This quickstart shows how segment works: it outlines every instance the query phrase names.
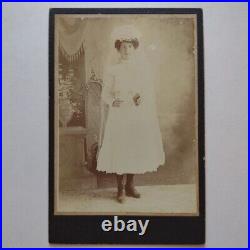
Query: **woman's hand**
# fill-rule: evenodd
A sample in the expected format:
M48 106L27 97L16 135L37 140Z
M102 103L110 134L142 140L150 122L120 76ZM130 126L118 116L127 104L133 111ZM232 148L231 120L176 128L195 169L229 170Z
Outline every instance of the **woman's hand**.
M117 98L113 101L112 106L115 107L120 107L120 106L123 101L121 99Z
M133 98L133 100L136 106L140 105L141 101L141 98L139 94L136 94Z

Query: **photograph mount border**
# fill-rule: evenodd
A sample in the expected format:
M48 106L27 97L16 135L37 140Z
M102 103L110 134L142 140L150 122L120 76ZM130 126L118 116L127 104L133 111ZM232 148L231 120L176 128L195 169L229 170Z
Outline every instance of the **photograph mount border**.
M203 39L203 18L202 9L196 8L110 8L97 8L93 9L69 8L55 8L50 9L49 22L49 243L98 243L103 244L107 243L128 244L201 244L205 242L205 133L204 88L204 62ZM139 237L137 232L110 232L106 233L102 231L100 226L103 219L108 219L112 220L112 215L54 215L54 190L55 186L54 159L54 147L55 143L54 118L55 113L54 104L54 72L55 74L54 63L55 58L54 51L54 44L55 36L54 32L55 18L55 14L150 14L195 14L197 17L197 65L198 69L197 74L198 78L197 82L198 86L197 92L198 100L198 157L199 179L199 216L144 216L124 215L118 216L125 220L138 218L142 219L146 219L150 218L150 228L146 235Z

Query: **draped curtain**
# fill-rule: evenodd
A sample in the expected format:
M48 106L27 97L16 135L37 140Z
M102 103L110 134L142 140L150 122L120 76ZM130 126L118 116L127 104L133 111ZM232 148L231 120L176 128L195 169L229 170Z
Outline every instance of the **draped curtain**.
M75 18L69 17L65 18L60 16L58 24L59 36L59 47L60 51L65 57L69 63L73 63L75 62L83 55L84 51L84 28L86 24L85 22L82 22L81 18Z

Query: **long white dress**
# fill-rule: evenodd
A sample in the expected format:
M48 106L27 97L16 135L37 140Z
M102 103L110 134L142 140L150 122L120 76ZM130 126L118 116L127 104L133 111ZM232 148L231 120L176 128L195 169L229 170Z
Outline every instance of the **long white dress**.
M162 139L160 131L156 108L154 87L149 69L135 63L129 61L120 63L110 67L104 74L104 86L102 92L102 99L109 107L102 144L100 148L97 160L97 170L108 173L125 174L143 174L141 173L156 171L159 166L164 164L165 160L165 154L163 148ZM124 102L118 107L113 107L112 103L117 96ZM134 103L133 98L138 93L141 98L141 102L137 107Z

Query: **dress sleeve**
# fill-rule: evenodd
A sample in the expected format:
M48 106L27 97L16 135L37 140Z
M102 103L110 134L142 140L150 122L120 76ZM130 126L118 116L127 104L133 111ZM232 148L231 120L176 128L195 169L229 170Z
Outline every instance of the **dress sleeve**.
M111 106L114 100L114 81L115 83L114 75L111 70L107 70L104 74L103 81L103 87L101 96L103 101L107 104Z

